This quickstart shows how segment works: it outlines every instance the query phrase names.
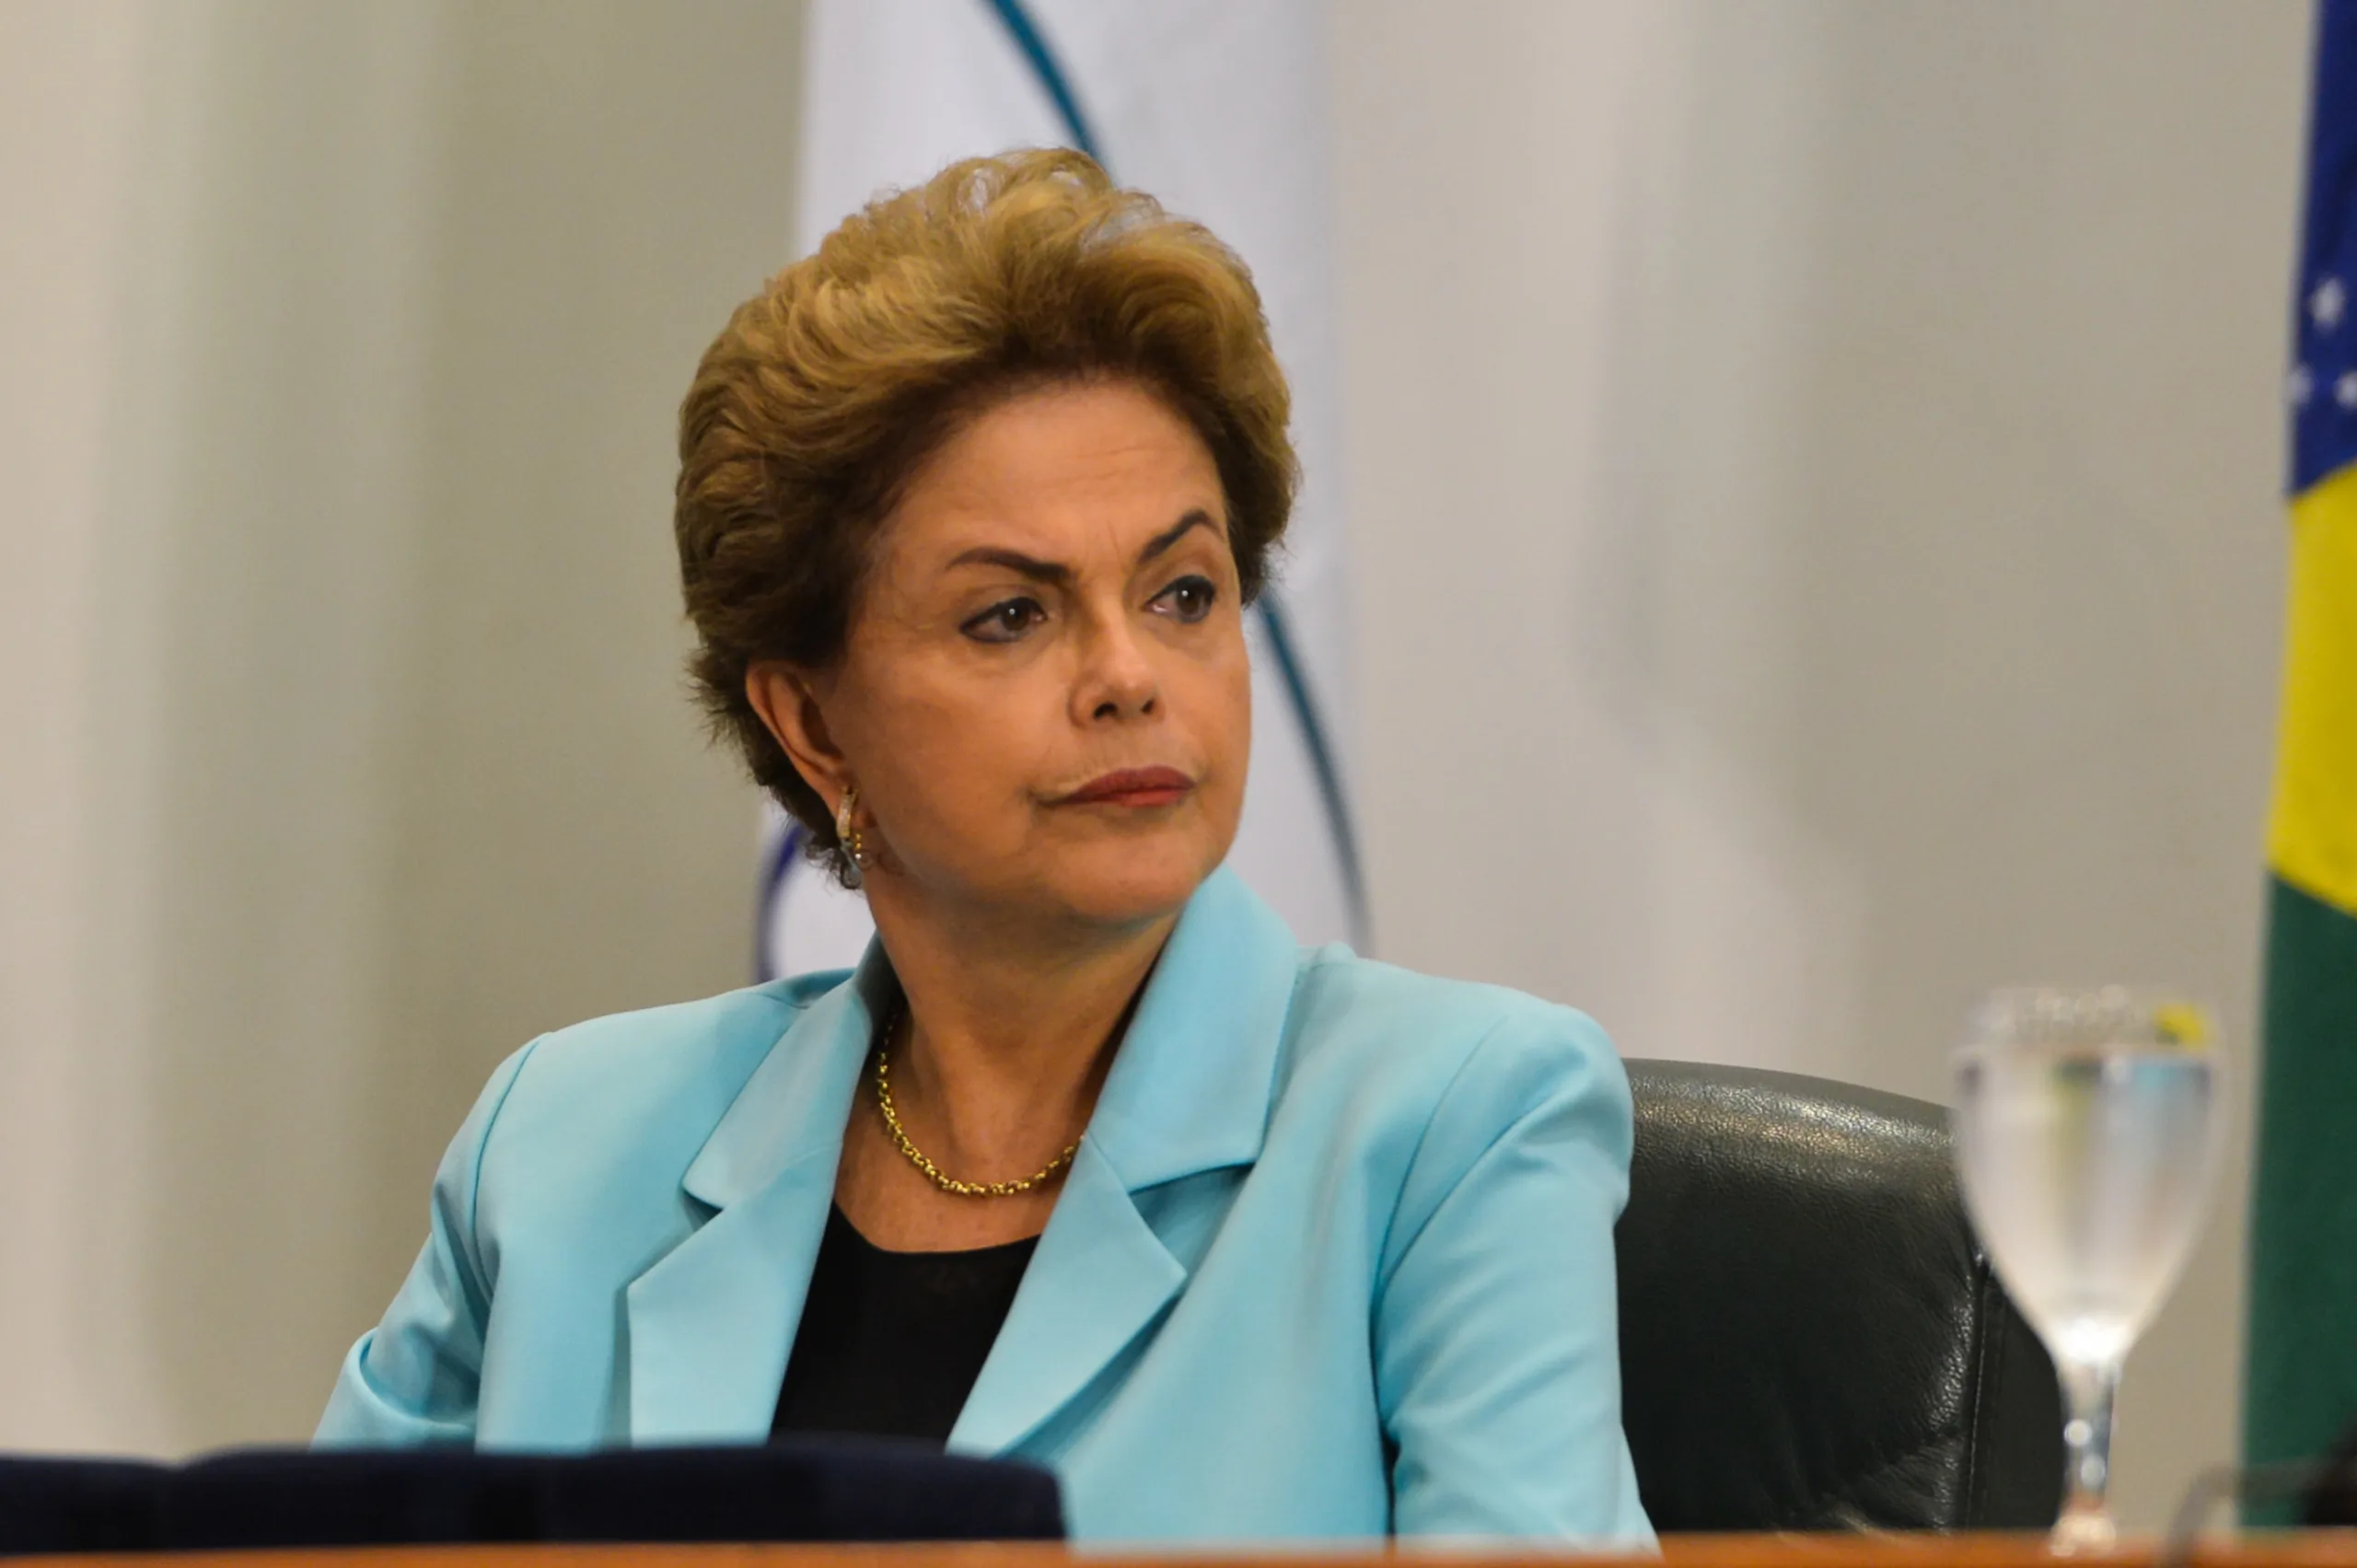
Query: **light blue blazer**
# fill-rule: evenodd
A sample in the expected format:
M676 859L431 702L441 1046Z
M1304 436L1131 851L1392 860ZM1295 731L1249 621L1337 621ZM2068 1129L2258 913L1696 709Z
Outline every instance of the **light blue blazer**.
M1303 951L1276 914L1224 870L1190 900L1152 975L1018 1294L949 1441L953 1452L1028 1458L1060 1473L1074 1536L1093 1540L1470 1535L1649 1542L1620 1423L1612 1226L1624 1201L1632 1126L1627 1081L1608 1040L1585 1016L1509 990L1431 979L1329 948ZM498 1068L438 1169L428 1243L382 1321L351 1350L319 1427L321 1444L470 1443L515 1450L765 1440L835 1183L841 1144L877 1008L895 982L874 945L860 970L788 980L690 1004L595 1020L539 1039Z

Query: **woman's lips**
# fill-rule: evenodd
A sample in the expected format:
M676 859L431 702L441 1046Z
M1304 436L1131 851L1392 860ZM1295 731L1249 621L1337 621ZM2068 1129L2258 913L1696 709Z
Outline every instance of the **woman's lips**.
M1054 800L1057 805L1085 805L1109 804L1132 807L1161 807L1176 803L1195 787L1195 781L1186 773L1166 767L1122 770L1107 773Z

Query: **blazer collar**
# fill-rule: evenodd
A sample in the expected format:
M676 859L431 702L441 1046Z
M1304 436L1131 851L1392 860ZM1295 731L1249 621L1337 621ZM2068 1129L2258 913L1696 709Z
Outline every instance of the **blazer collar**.
M1252 1162L1260 1151L1299 955L1291 931L1234 874L1222 869L1200 889L1180 916L1138 1005L1073 1166L1011 1308L950 1437L952 1449L989 1455L1014 1449L1089 1386L1153 1322L1184 1286L1188 1272L1145 1221L1131 1194L1199 1172Z
M783 1375L831 1202L843 1133L870 1036L878 985L890 982L878 948L873 943L858 971L801 1011L748 1080L683 1177L685 1192L717 1212L629 1285L624 1295L630 1439L635 1444L759 1442L769 1433Z
M716 1209L726 1210L806 1166L822 1166L830 1195L857 1080L871 1047L876 1020L898 993L898 983L879 943L872 939L848 981L827 991L799 1014L740 1089L682 1179L686 1192Z
M1230 871L1220 869L1189 900L1148 981L1041 1242L952 1440L963 1451L1004 1451L1038 1428L1122 1350L1183 1285L1186 1272L1152 1233L1129 1194L1202 1171L1252 1162L1260 1151L1298 958L1290 929ZM687 1194L718 1212L627 1289L632 1439L639 1443L757 1440L766 1434L832 1196L842 1138L876 1016L898 987L879 945L872 942L857 971L801 1012L747 1082L682 1179Z
M1253 1162L1261 1148L1282 1038L1298 968L1298 948L1290 929L1234 872L1222 867L1200 888L1186 906L1145 986L1087 1130L1127 1190L1136 1191L1204 1170Z

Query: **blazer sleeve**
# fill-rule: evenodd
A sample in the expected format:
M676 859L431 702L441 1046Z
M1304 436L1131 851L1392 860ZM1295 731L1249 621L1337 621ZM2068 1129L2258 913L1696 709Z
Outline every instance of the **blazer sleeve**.
M380 1323L360 1338L348 1353L313 1439L316 1446L390 1446L472 1443L495 1262L486 1257L475 1226L482 1156L497 1117L532 1049L528 1045L496 1069L440 1163L432 1191L429 1237Z
M1442 1097L1406 1173L1375 1307L1376 1376L1386 1431L1394 1446L1394 1530L1401 1537L1513 1537L1635 1545L1652 1542L1620 1423L1613 1225L1625 1202L1633 1123L1627 1077L1604 1033L1582 1014L1547 1005L1519 1009L1480 1042Z

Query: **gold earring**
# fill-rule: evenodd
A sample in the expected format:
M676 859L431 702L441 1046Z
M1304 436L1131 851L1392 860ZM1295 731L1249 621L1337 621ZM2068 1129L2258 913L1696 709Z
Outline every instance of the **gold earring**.
M846 786L836 811L834 823L839 841L851 863L848 879L850 886L857 889L864 880L864 871L868 863L863 838L854 822L857 796L856 784Z

